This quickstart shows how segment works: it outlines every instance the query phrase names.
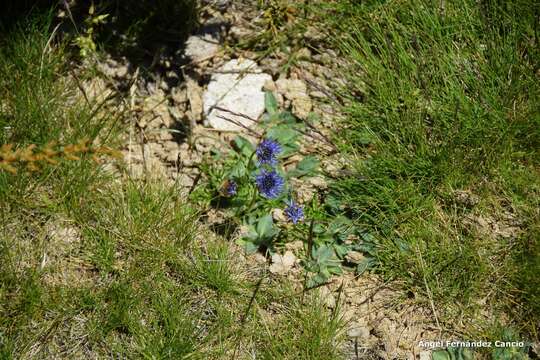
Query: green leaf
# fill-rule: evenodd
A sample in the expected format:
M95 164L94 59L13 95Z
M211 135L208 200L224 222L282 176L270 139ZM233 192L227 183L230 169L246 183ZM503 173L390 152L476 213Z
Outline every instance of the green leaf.
M257 220L256 225L249 225L248 233L236 242L244 248L246 252L250 253L254 252L258 249L263 245L269 246L273 238L277 233L277 229L273 225L273 221L271 215L266 215Z
M277 101L272 92L266 90L265 95L265 107L268 114L271 115L277 113L278 109Z
M259 238L264 239L272 238L275 234L276 230L273 226L273 220L271 215L266 215L259 219L258 223L257 224L257 232L259 236Z
M288 124L294 124L296 123L296 119L294 116L294 115L287 111L284 111L279 114L279 118L283 123Z
M258 234L254 226L253 225L249 225L248 228L248 232L244 237L250 240L255 241L257 240L258 236Z
M283 146L287 145L291 146L296 145L295 142L298 137L298 132L294 130L294 129L287 125L278 125L269 129L267 133L267 137L272 138L276 140Z
M249 141L243 137L239 136L236 136L234 140L235 150L236 148L237 152L247 157L250 157L255 150L254 146L252 145L250 141Z
M332 274L339 275L343 274L343 270L341 266L333 265L335 266L328 266L328 271Z
M364 257L357 265L356 269L356 273L359 275L363 274L363 273L371 267L373 263L373 259L372 258Z
M360 144L364 145L368 145L374 142L375 139L371 133L367 131L363 131L358 134L357 140Z
M449 354L446 350L438 350L433 352L432 353L432 360L451 360L451 358Z
M241 239L237 239L236 243L243 248L246 253L251 254L255 253L258 250L259 246L253 242L246 238L239 238Z
M334 255L334 251L330 247L325 245L322 245L318 247L313 249L312 254L314 259L315 259L320 263L324 263L331 259Z
M467 348L454 347L450 347L445 350L437 350L432 353L432 360L473 360L473 354L471 350Z
M343 208L342 199L337 196L334 194L329 194L326 199L325 201L325 205L330 213L333 215L336 215L343 211Z
M349 246L342 244L335 244L334 242L333 246L336 254L339 258L343 258L350 250L350 246Z
M331 275L331 274L327 267L323 267L320 271L320 275L324 278L324 282L325 281L332 276Z
M231 169L229 174L230 174L231 177L236 178L240 178L244 176L247 172L247 169L244 162L237 162Z
M308 288L314 287L326 282L328 280L321 274L319 273L317 274L308 280L307 284L306 284Z
M315 124L320 122L321 121L321 117L317 114L312 112L308 114L307 121L312 124Z
M303 159L297 164L296 168L289 172L289 176L294 177L299 177L307 175L313 175L318 167L319 163L318 159L314 156L309 155L311 156L307 156Z
M316 234L323 234L325 231L325 229L323 225L319 223L316 223L313 228L313 232Z

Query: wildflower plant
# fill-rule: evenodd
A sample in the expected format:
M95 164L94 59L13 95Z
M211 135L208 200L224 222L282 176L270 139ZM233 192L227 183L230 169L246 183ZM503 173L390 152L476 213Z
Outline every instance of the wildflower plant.
M314 156L299 157L299 139L305 131L305 124L294 117L290 112L278 111L276 100L271 93L266 93L266 112L259 126L263 133L258 137L250 140L238 135L231 143L232 151L224 152L214 151L211 159L202 165L201 169L208 181L197 187L190 196L205 207L217 207L227 214L228 221L235 227L241 230L236 242L248 252L265 251L272 253L279 250L280 246L289 241L301 240L305 243L306 257L303 261L305 269L314 274L308 281L308 286L314 285L327 281L331 275L340 273L345 255L352 250L360 250L356 244L347 243L346 239L357 232L356 228L345 217L337 216L330 220L324 206L317 196L309 203L300 204L297 198L297 190L291 185L301 179L317 175L319 160ZM279 208L284 216L280 218L272 217L273 212ZM288 160L293 158L294 162Z

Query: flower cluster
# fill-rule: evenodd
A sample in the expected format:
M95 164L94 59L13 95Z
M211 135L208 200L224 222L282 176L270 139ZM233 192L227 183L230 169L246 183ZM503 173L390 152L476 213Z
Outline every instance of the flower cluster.
M266 165L275 166L277 163L277 156L282 150L282 149L279 143L271 139L264 139L259 145L256 150L256 153L259 165L268 164Z
M282 149L281 145L276 141L272 139L264 139L259 145L256 150L256 152L258 163L261 169L258 175L256 176L255 181L260 193L265 197L271 199L279 197L284 189L285 181L274 168L277 163L277 156L281 153ZM303 219L304 216L302 207L290 200L284 212L290 221L296 224ZM262 168L265 164L267 168Z
M285 208L284 212L288 219L294 223L292 224L297 224L298 222L303 220L304 216L303 208L294 202L294 201L290 200L287 207Z
M285 182L283 178L278 174L274 167L278 163L277 158L282 149L279 143L272 139L264 139L258 146L255 152L257 156L258 164L261 168L261 169L255 180L260 193L265 197L270 199L277 198L283 190Z
M285 188L285 180L278 172L275 167L278 163L278 156L282 151L282 147L276 140L270 139L265 139L260 142L255 151L259 171L256 175L254 180L260 194L267 199L276 199L282 194ZM303 220L304 216L303 208L292 200L288 200L284 213L294 225ZM237 194L238 185L234 180L228 179L221 185L220 194L225 197L231 197Z
M281 193L283 189L285 183L283 178L278 174L276 170L261 169L260 173L256 176L255 181L260 192L263 196L270 199L277 198Z

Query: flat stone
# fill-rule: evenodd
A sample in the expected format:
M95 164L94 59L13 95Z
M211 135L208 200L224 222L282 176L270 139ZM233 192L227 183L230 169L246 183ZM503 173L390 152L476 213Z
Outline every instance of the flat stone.
M191 61L195 63L204 61L209 59L217 53L219 49L219 38L217 34L209 33L204 33L206 34L194 35L189 37L185 44L185 55L191 59Z
M246 127L251 127L255 122L242 116L234 115L229 112L216 109L213 107L217 106L238 114L242 114L252 119L258 119L263 113L265 109L264 104L264 93L262 89L265 83L273 78L268 74L262 73L255 62L251 60L245 60L233 59L226 63L215 73L211 76L211 80L206 91L203 96L204 114L207 119L207 123L214 129L225 131L239 131ZM223 119L224 117L233 121Z
M352 323L347 331L347 333L348 337L353 338L359 338L364 340L369 339L370 335L370 328L360 323Z
M284 255L279 255L281 254L275 253L272 257L272 263L269 268L269 271L274 274L284 275L290 271L296 262L297 258L291 251L286 251Z

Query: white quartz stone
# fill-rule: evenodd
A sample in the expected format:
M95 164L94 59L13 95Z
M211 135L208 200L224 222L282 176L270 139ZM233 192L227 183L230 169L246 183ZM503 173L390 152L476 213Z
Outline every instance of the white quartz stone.
M270 75L263 73L254 61L246 59L242 60L238 59L233 59L226 63L213 74L207 89L203 96L204 112L208 125L215 129L229 131L240 131L244 127L250 127L254 125L254 122L239 115L234 115L229 112L220 110L213 108L216 106L226 109L234 113L242 114L252 119L258 119L263 113L265 109L264 104L264 93L262 89L265 82L272 79ZM224 117L233 121L223 119ZM243 124L240 126L234 123Z

